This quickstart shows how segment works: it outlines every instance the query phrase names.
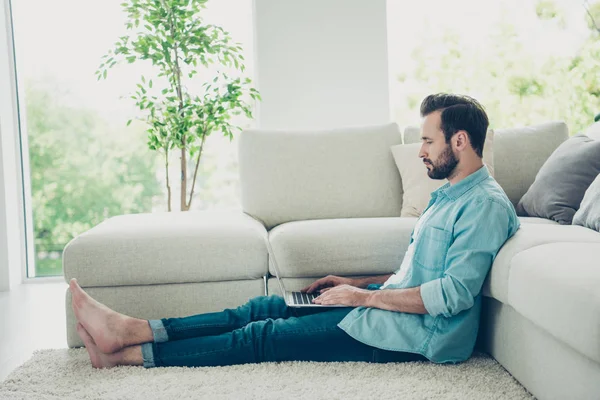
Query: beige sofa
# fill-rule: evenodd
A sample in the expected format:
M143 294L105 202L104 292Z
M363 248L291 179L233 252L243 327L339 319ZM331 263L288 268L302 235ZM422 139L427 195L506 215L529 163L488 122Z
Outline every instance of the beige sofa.
M255 296L278 293L264 240L270 240L287 287L295 290L324 275L360 276L391 273L399 267L417 219L400 217L403 187L389 147L418 140L418 132L408 128L402 136L396 123L378 126L312 132L251 130L243 132L238 145L243 212L199 212L128 215L111 218L71 241L64 250L64 271L67 281L74 276L93 297L122 313L147 319L215 311L238 305ZM478 347L494 357L535 396L541 399L600 399L600 233L578 226L563 226L546 219L521 218L522 228L501 249L482 290L485 297ZM553 122L527 128L496 130L494 139L495 177L515 205L521 198L552 151L569 136L565 123ZM69 347L81 346L66 291L67 330Z

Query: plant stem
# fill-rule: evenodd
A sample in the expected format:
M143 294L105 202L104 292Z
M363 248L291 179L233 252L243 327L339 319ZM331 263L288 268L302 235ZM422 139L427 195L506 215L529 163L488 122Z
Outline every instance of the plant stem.
M164 0L162 2L169 16L169 27L171 35L173 39L174 59L175 64L174 69L175 84L178 98L179 100L179 111L182 112L184 107L183 102L181 79L181 72L178 61L178 49L174 26L175 24L172 11L168 8ZM180 205L180 211L186 211L189 209L186 204L187 180L187 161L186 136L187 132L184 132L182 136L181 161L181 170Z
M181 161L181 179L180 202L181 211L188 211L189 209L186 204L187 180L187 161L186 136L187 132L184 132L182 136ZM176 44L174 45L175 61L175 68L176 88L179 101L179 111L183 112L183 102L181 82L181 72L178 61L178 49ZM175 37L172 16L170 13L171 25L171 34L175 40Z
M168 194L168 212L171 212L171 189L169 181L169 171L168 166L169 168L168 151L168 146L166 146L165 149L165 157L166 163L165 161L166 171L166 183Z
M180 203L180 207L181 211L186 211L189 209L186 207L187 177L187 172L186 161L187 163L186 154L186 149L184 146L181 150L181 180ZM185 145L185 139L183 144Z
M591 20L594 27L598 32L599 34L600 32L600 27L598 27L594 18L589 9L587 1L584 2L584 7Z
M188 211L190 207L192 202L192 197L194 193L194 191L196 180L197 173L200 161L204 143L206 138L206 137L205 133L202 137L202 139L200 147L193 177L192 186L189 198L189 201L187 205L187 207Z

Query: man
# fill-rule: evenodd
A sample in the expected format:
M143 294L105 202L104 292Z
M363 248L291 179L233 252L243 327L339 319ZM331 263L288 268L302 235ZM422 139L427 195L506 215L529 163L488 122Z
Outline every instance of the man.
M427 359L437 363L465 361L472 353L478 331L481 303L481 287L499 249L520 227L513 205L482 163L482 154L489 120L482 106L470 97L445 94L429 95L421 104L423 143L419 154L431 179L448 179L448 183L433 192L428 206L417 222L401 266L395 274L357 279L328 276L303 289L309 293L320 289L320 295L314 302L325 305L342 304L348 307L300 309L288 307L280 296L259 297L238 308L188 317L146 321L116 313L88 296L73 279L70 284L78 332L86 347L94 367L111 367L116 365L173 366L210 366L286 360L387 362Z

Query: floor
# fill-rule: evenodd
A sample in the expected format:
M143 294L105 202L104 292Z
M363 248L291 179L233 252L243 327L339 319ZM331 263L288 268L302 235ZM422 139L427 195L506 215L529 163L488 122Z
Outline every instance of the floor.
M66 334L65 299L66 283L60 281L49 283L32 283L22 284L8 292L0 292L0 383L4 380L11 372L31 357L36 349L67 348Z

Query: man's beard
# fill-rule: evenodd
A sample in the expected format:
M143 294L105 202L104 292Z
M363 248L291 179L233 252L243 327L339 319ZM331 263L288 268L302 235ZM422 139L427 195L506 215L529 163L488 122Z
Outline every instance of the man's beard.
M432 179L439 180L446 179L452 175L455 169L459 162L452 150L451 145L447 145L447 146L443 153L439 156L437 161L435 163L428 159L422 160L431 164L431 169L428 169L428 176Z

